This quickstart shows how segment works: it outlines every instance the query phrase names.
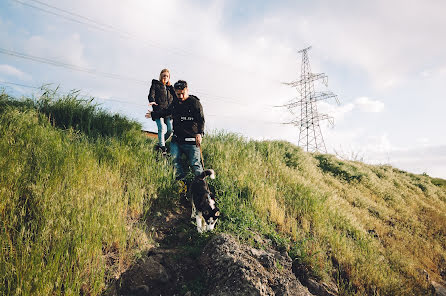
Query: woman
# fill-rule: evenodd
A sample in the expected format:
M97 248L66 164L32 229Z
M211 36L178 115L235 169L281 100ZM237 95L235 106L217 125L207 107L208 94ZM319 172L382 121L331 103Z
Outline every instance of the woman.
M155 113L162 114L167 112L165 112L172 102L174 93L173 87L170 82L170 73L168 69L164 69L160 72L159 81L153 78L152 83L148 97L149 102L149 106L152 106ZM164 153L166 153L165 141L169 139L172 134L172 119L170 115L162 116L161 117L148 115L149 113L145 117L150 118L156 122L158 130L159 149ZM165 130L164 124L167 128Z

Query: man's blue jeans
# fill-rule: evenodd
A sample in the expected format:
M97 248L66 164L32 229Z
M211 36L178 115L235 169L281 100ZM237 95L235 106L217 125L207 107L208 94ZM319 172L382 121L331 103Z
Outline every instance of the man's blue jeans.
M158 136L159 144L160 148L165 146L165 142L172 134L172 119L168 118L160 118L155 120L158 130ZM164 124L165 123L167 130L165 129Z
M200 148L193 144L180 144L173 140L170 146L170 152L172 156L174 168L176 169L176 179L180 179L185 178L186 174L181 164L181 155L184 153L186 156L188 163L191 167L195 176L199 175L203 172L203 168L201 163Z

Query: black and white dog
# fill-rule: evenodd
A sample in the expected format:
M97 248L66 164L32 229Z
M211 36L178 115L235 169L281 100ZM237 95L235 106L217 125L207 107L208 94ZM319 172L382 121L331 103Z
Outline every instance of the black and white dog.
M214 229L216 223L220 215L219 209L215 205L215 198L211 193L205 178L209 176L211 179L215 179L215 174L212 169L208 169L201 173L200 175L196 176L190 188L192 196L192 212L191 219L196 218L197 229L199 233L206 231L210 231Z

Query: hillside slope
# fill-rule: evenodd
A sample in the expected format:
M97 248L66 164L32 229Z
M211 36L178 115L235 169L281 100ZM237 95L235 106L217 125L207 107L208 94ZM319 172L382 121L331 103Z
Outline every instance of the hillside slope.
M106 114L88 101L78 98L75 93L60 98L54 91L47 91L38 101L24 100L18 101L4 94L0 95L0 211L2 219L0 238L0 293L8 295L21 294L99 294L113 278L119 277L141 254L152 247L149 213L158 213L153 207L165 208L180 198L169 161L158 157L152 150L154 142L141 134L139 125L119 116ZM204 164L216 171L218 177L210 182L210 187L216 193L223 218L218 222L216 231L230 233L244 243L259 248L266 243L279 250L286 250L295 263L297 276L302 279L308 278L336 282L340 295L427 295L431 293L431 281L440 282L446 279L446 188L444 180L408 173L385 165L374 166L356 162L340 160L330 155L306 153L290 143L277 141L250 141L236 135L221 132L206 136L203 145ZM213 235L202 236L205 242Z

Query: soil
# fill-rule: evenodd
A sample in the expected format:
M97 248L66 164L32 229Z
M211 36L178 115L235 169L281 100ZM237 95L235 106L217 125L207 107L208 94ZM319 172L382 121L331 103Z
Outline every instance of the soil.
M191 221L191 205L183 199L182 203L177 202L171 205L153 205L152 209L164 209L158 212L154 211L148 215L149 219L148 224L156 246L140 259L130 268L122 274L120 278L110 285L103 296L132 295L159 295L168 296L179 295L183 296L204 295L211 296L238 295L242 296L249 295L336 295L330 293L326 293L310 287L311 293L308 288L302 285L293 272L293 262L285 251L280 252L270 248L265 244L265 249L257 249L241 244L232 236L228 234L218 234L211 232L199 234Z
M122 274L120 278L110 285L104 295L108 296L121 295L164 295L168 296L179 295L202 295L202 290L205 286L203 273L199 261L202 249L209 235L199 235L190 220L191 208L188 202L184 200L182 202L169 205L153 205L152 208L161 210L152 212L148 215L149 219L147 223L156 246L140 259L130 268Z

